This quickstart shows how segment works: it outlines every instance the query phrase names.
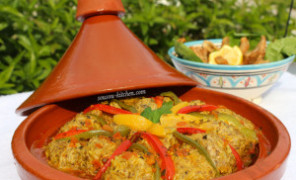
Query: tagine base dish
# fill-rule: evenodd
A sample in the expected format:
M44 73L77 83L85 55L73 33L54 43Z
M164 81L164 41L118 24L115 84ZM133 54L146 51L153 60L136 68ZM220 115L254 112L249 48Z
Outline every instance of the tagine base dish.
M55 169L48 165L44 156L42 146L48 142L49 138L53 136L64 123L70 120L77 112L81 111L94 101L92 99L78 99L55 104L47 105L32 113L19 127L16 131L12 143L13 153L16 160L17 169L19 174L22 179L81 179L79 178ZM182 100L188 100L199 99L213 105L223 105L249 119L259 128L261 128L263 133L271 144L271 153L265 157L256 161L255 164L245 169L230 175L218 178L219 180L226 179L280 179L284 172L287 161L287 157L290 150L290 139L287 130L279 120L267 111L246 100L234 96L205 89L197 88L193 88L184 93L184 89L176 87L175 92L179 95ZM147 96L154 94L153 89L148 91ZM266 153L264 149L260 149L259 155ZM98 97L92 97L96 99Z

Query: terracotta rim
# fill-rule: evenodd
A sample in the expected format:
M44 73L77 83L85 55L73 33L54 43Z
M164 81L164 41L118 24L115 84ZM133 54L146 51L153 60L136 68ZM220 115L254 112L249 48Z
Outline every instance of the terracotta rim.
M264 109L248 101L241 98L218 92L214 93L222 95L229 100L242 103L264 114L271 124L273 124L276 128L277 132L277 142L270 155L264 158L259 160L253 165L243 170L217 179L221 180L228 179L235 179L239 177L239 179L275 179L279 178L283 175L285 168L287 160L288 155L290 151L291 145L290 137L287 130L283 124L273 115ZM33 155L28 146L26 141L26 137L29 131L30 127L40 115L56 108L57 108L57 105L47 105L39 109L33 113L25 120L20 125L15 132L12 142L12 148L14 156L17 162L18 173L22 177L26 176L26 179L31 179L37 177L41 179L81 179L81 178L73 176L55 169L46 164ZM193 88L195 89L199 89L199 91L210 91L205 89ZM30 161L30 164L26 163ZM25 171L28 174L24 174Z

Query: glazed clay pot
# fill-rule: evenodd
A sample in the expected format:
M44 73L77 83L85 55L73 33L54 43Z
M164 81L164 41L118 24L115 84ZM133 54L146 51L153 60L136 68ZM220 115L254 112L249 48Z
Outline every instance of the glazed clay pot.
M184 92L184 88L171 88L179 95L182 100L190 100L199 99L209 104L219 105L223 105L250 120L259 128L261 128L271 146L271 151L269 155L260 143L260 150L260 156L253 165L245 169L227 176L218 178L219 180L234 179L263 179L265 180L280 179L284 172L291 144L289 135L286 129L280 121L274 116L265 110L250 102L234 96L200 88L193 88ZM74 179L81 179L71 175L57 170L51 167L47 164L43 153L42 146L47 143L50 137L54 135L63 124L70 120L78 112L83 110L89 103L93 103L95 96L89 98L79 99L67 101L56 104L44 106L32 114L19 126L14 135L12 143L13 153L16 160L17 169L19 174L22 179L65 179L69 180ZM147 89L148 93L147 96L157 93L161 90L157 89Z

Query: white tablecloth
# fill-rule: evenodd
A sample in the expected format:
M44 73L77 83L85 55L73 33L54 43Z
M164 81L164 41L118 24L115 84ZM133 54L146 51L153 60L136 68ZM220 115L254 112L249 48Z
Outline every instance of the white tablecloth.
M283 179L288 180L296 180L296 174L295 172L296 168L296 150L295 146L296 142L296 76L286 72L276 84L272 88L272 89L263 95L263 99L259 105L266 109L272 113L280 119L287 128L290 134L292 142L292 146L288 160L288 165L285 173ZM17 174L11 149L11 142L14 131L24 118L15 114L15 110L32 92L22 93L13 95L5 96L0 97L0 165L0 180L16 180L20 179Z

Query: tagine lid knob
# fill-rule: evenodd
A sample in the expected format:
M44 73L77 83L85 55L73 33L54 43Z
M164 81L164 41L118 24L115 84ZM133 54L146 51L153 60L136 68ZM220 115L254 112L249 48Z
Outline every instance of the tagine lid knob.
M82 21L88 17L95 15L102 14L115 14L121 16L125 13L125 10L121 1L122 0L78 0L77 10L76 17L77 20Z

